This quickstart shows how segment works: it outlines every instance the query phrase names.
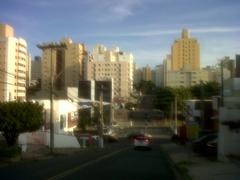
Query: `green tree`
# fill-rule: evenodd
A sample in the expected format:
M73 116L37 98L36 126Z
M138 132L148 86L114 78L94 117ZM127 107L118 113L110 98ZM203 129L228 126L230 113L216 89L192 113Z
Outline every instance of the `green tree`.
M181 112L185 110L186 106L185 108L185 100L191 99L192 98L192 94L190 88L186 87L178 87L173 89L174 93L174 94L177 98L178 111L182 111Z
M2 131L8 145L12 146L16 145L17 139L20 133L29 132L31 132L39 129L43 124L43 117L42 113L43 111L43 107L37 103L29 102L1 102L0 105L0 131Z
M156 92L156 97L154 102L154 106L156 109L160 109L161 110L168 116L170 115L171 108L171 104L174 102L174 98L175 94L174 93L174 89L169 87L162 87L164 88L159 88Z
M168 117L170 114L171 108L171 104L173 104L175 100L175 97L177 97L177 99L178 111L182 111L181 112L185 110L185 100L190 99L192 97L190 89L187 87L174 87L176 88L168 87L162 87L164 88L159 88L156 92L156 98L154 103L155 107L156 108L162 110Z
M212 98L210 97L215 96L219 95L220 91L220 88L219 83L215 82L207 82L205 83L201 83L191 87L191 92L194 98L201 99Z
M147 81L141 80L140 82L134 85L134 87L137 91L142 93L143 94L150 94L154 93L154 92L156 88L155 84L151 81Z
M78 127L84 132L86 132L87 128L87 126L91 124L91 120L90 109L80 109L79 112L79 120Z

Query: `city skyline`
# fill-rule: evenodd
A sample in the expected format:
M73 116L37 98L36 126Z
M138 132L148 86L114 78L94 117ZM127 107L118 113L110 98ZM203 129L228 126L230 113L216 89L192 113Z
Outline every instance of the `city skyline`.
M54 41L58 41L64 37L69 37L79 43L84 42L87 46L87 50L91 52L94 46L99 43L103 44L110 48L118 45L123 51L132 52L139 68L148 64L152 67L161 63L165 56L171 53L171 45L181 34L183 28L189 29L191 36L195 38L199 41L201 54L201 66L216 64L217 60L225 56L229 56L235 59L235 54L239 53L240 46L239 42L240 38L240 25L238 21L240 2L232 0L228 1L221 0L201 1L202 2L186 0L180 2L175 0L165 1L167 0L124 0L120 2L113 0L91 0L80 2L74 0L66 1L48 1L44 0L40 1L10 0L1 4L0 11L0 22L10 24L15 30L16 35L22 37L27 40L29 49L32 56L41 55L41 51L37 49L36 44L44 42Z

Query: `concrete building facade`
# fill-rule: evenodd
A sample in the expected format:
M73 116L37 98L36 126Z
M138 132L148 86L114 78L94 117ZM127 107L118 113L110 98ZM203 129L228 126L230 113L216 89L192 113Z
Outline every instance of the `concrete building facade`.
M67 38L65 38L60 42L66 44L66 49L59 49L55 50L47 49L43 50L42 55L41 68L41 89L44 90L48 90L49 88L50 83L51 67L51 59L52 57L53 65L52 70L54 78L54 88L57 90L63 90L67 87L78 87L79 80L83 80L84 70L84 62L88 55L86 48L84 44L73 43L71 39Z
M88 59L86 66L87 69L86 80L112 80L113 82L113 96L117 98L125 98L123 99L129 98L133 88L134 65L134 58L132 54L123 52L117 47L116 47L111 50L107 50L106 46L100 45L96 45L93 50L92 56L93 57Z
M25 100L26 98L26 87L28 86L29 76L29 66L31 58L29 56L27 48L27 42L23 39L14 37L14 29L10 26L6 24L0 24L0 80L0 101L4 101Z
M211 81L215 81L219 83L221 83L221 72L220 67L214 66L208 66L202 69L208 72L208 80ZM230 78L231 78L231 74L230 70L224 67L223 68L223 79L226 80Z
M228 156L236 157L240 157L240 143L239 145L240 139L240 115L239 117L240 111L240 78L234 78L230 79L226 80L228 81L224 81L224 106L219 107L219 122L218 143L218 154L219 160L223 160L228 158Z
M202 81L203 82L208 82L208 72L204 70L200 70L196 71L192 70L184 70L180 71L168 71L167 74L167 86L174 87L181 87L179 86L187 87L192 86L198 84Z

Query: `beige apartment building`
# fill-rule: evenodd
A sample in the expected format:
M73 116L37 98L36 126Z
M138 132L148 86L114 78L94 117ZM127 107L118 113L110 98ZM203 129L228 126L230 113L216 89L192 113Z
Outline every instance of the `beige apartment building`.
M117 47L116 47L110 50L108 50L105 46L101 45L96 45L93 50L92 57L88 61L86 65L87 70L86 77L87 80L111 80L113 84L113 96L117 98L122 98L126 99L129 98L133 88L134 65L133 60L134 62L134 56L130 53L123 52Z
M181 71L168 71L167 74L167 86L172 87L189 87L198 84L200 84L200 82L208 82L209 80L208 76L208 72L204 70L195 70L197 71L191 70L183 70Z
M41 89L44 90L49 90L51 71L51 59L52 57L53 65L52 69L54 80L54 89L57 90L64 90L68 87L78 87L79 81L79 80L83 80L84 70L84 60L87 58L88 54L86 48L84 44L74 43L73 43L71 39L67 38L65 38L60 42L66 44L66 49L62 49L52 50L48 48L43 50L42 54L41 67Z
M10 26L6 24L0 24L0 101L4 101L25 100L26 98L26 87L29 81L30 62L30 58L28 54L26 41L23 39L14 37L14 29Z
M148 65L146 65L146 66L142 68L142 80L147 81L153 81L152 72L152 70L150 66Z
M182 32L182 37L179 39L175 40L174 44L172 45L171 54L171 69L175 71L184 69L186 66L191 69L194 70L199 70L200 68L200 49L198 41L194 38L190 38L189 35L189 33L187 29L183 29Z
M205 82L209 81L209 75L208 71L200 69L200 46L197 40L189 37L189 33L187 29L183 29L182 32L182 37L179 39L175 40L174 44L172 46L172 52L171 56L168 56L164 61L164 86L177 87L184 86L182 87L187 87L195 85L200 83L201 82Z

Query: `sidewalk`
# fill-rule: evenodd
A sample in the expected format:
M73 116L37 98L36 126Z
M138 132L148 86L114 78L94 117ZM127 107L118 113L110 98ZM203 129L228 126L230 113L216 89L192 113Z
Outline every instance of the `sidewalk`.
M185 177L185 179L204 180L240 180L240 167L238 164L234 163L231 161L212 161L206 158L207 157L200 156L192 152L191 148L191 144L182 145L178 145L174 143L169 141L169 142L162 145L162 147L169 155L171 159L178 167L181 166L181 168L185 169L186 173L188 173L188 177Z

